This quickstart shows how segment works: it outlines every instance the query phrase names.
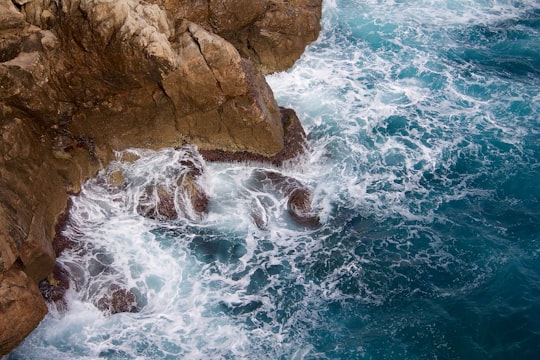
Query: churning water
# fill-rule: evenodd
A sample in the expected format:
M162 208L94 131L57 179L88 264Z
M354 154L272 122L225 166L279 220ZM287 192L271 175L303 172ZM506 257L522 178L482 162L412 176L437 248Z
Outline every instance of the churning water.
M322 34L291 71L267 77L280 104L297 110L308 134L311 148L306 158L277 170L313 189L313 200L321 220L321 227L305 228L290 220L285 199L254 176L266 165L208 163L200 182L210 197L209 212L202 220L188 212L178 221L159 221L141 217L136 210L136 194L151 179L166 177L185 154L184 149L158 151L130 150L143 157L134 162L115 162L102 175L121 168L128 186L111 191L100 178L88 182L80 196L74 197L68 234L85 246L82 253L66 252L59 260L76 271L85 287L68 292L69 310L64 313L53 309L38 328L7 359L216 359L540 359L540 2L536 0L393 0L330 0L325 2ZM94 298L110 281L122 284L137 296L140 312L106 315L96 308ZM258 209L265 226L255 225L252 209Z

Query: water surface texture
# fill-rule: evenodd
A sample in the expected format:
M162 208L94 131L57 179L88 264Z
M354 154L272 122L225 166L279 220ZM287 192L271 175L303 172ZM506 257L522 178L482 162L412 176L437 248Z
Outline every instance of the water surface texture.
M84 245L85 251L64 254L59 261L78 269L85 287L68 293L69 309L65 314L52 309L40 326L7 359L468 359L539 359L540 355L540 4L538 0L369 1L331 0L325 2L321 36L290 71L267 77L281 105L295 108L308 133L311 148L306 158L277 170L311 188L322 225L313 229L300 226L288 216L286 199L259 176L267 165L208 163L201 182L210 196L209 213L202 220L186 212L186 220L158 221L141 217L136 210L137 195L146 183L175 171L185 151L169 149L156 152L133 150L143 157L134 163L114 162L112 168L123 169L128 186L113 192L99 178L89 182L80 196L73 199L72 225L65 231ZM111 281L133 289L141 306L139 313L102 314L91 301ZM256 210L264 223L259 228L252 217Z

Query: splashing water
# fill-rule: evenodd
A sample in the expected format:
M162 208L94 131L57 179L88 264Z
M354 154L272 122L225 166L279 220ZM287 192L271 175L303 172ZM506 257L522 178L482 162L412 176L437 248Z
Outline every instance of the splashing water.
M307 131L311 150L306 158L279 170L260 164L204 163L205 173L198 181L209 196L208 212L200 218L188 211L177 220L148 219L138 214L137 199L147 184L157 179L166 182L186 155L185 149L166 149L156 152L131 149L141 160L115 162L74 197L67 234L82 245L60 257L59 261L74 272L84 286L69 289L67 313L52 310L35 332L7 357L11 359L178 358L314 359L491 358L537 358L540 354L540 164L540 4L536 1L373 1L335 0L325 2L322 34L290 71L267 77L280 104L297 110ZM310 188L321 226L303 227L288 216L286 197L256 174L275 171ZM139 312L108 315L97 308L98 298L110 283L120 284L134 294ZM120 168L128 186L112 189L104 179Z

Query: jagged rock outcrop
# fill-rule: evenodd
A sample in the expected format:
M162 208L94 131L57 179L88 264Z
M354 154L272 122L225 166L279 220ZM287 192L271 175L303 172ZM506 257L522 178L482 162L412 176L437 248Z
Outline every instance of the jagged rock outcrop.
M248 154L267 160L277 155L282 160L299 152L286 150L302 131L290 110L280 110L262 74L289 68L300 55L306 46L318 36L322 0L195 0L181 1L159 0L0 0L0 293L8 288L10 279L21 282L27 291L54 271L55 254L51 244L59 216L66 208L68 193L77 193L82 183L113 158L113 151L133 147L159 148L194 143L203 151L242 157ZM16 345L44 317L44 300L21 301L16 308L27 313L25 328L17 328L17 336L0 331L0 356ZM12 306L0 298L0 318L10 320L17 314Z
M264 73L268 73L285 70L292 66L304 51L307 44L315 40L320 32L321 0L252 0L248 1L228 0L190 0L186 1L156 0L157 3L161 4L173 14L175 22L179 19L187 19L200 25L209 31L218 34L236 47L242 56L251 59Z

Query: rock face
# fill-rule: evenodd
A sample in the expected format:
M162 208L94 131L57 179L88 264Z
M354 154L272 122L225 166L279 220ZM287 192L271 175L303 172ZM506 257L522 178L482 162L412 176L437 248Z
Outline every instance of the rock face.
M224 156L253 156L267 160L280 155L284 159L298 153L289 149L302 147L300 138L286 135L301 127L293 111L279 108L263 74L289 68L309 43L318 36L322 0L192 0L182 1L160 0L0 0L0 278L0 294L17 282L22 288L20 298L34 292L35 285L53 272L55 257L52 241L59 216L65 211L69 193L77 193L82 183L113 158L113 151L129 147L158 148L194 143L203 151ZM13 319L24 307L26 328L13 328L19 337L4 331L0 332L0 356L17 344L43 317L46 309L42 299L17 301L17 306L0 304L0 319ZM116 312L114 296L125 300L129 296L120 292L110 298L107 307ZM200 198L192 206L203 211L206 199Z
M6 272L0 273L0 311L2 315L0 318L0 332L1 336L0 347L0 355L6 354L20 342L27 335L33 330L47 312L47 308L37 286L32 279L27 276L24 272L16 269L12 269Z
M242 56L251 59L263 72L268 73L285 70L293 65L303 52L307 44L315 40L320 32L321 0L251 0L247 1L229 0L193 0L183 1L159 0L155 2L162 5L173 14L175 22L179 19L187 19L200 25L209 31L218 34L236 47Z

